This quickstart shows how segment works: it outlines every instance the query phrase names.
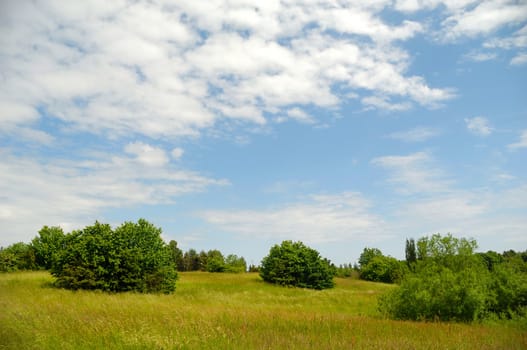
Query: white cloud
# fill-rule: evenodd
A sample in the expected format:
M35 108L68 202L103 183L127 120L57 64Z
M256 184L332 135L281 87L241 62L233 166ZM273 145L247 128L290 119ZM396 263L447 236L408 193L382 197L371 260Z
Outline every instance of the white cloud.
M185 151L181 148L174 148L173 150L172 148L171 154L172 158L177 160L181 158L183 156L184 152Z
M222 210L206 211L199 214L204 220L225 232L238 234L250 237L256 235L267 238L301 240L308 243L336 242L361 238L366 239L380 238L386 235L384 224L381 218L370 212L371 204L359 194L349 192L332 195L313 195L306 201L282 206L278 208L259 210Z
M487 52L474 51L470 52L464 56L465 58L471 61L479 62L483 62L496 59L498 55L497 54L496 52Z
M227 180L218 180L206 177L194 172L175 168L149 153L153 148L154 154L160 149L142 144L133 144L126 146L127 151L134 151L133 157L118 155L100 155L91 159L73 161L56 159L50 163L42 159L38 160L28 157L18 157L0 150L0 188L2 227L0 234L0 241L12 243L14 239L29 241L43 225L55 225L66 222L87 224L98 218L102 209L129 207L142 204L155 204L172 202L176 197L184 194L204 191L210 186L219 186L228 184Z
M141 142L133 142L135 143L130 143L124 148L125 152L135 156L137 161L147 166L158 167L166 165L170 161L164 150Z
M407 74L411 58L397 43L425 31L420 23L409 21L391 24L384 21L379 14L388 3L354 4L292 2L288 3L268 2L260 4L220 1L166 4L93 1L64 5L56 1L29 3L10 0L2 2L0 45L3 53L0 62L3 82L0 87L1 125L34 127L39 118L55 118L68 125L68 129L124 137L133 134L167 138L198 135L203 129L217 126L219 120L237 120L249 123L266 124L266 119L293 113L290 117L310 123L313 118L305 110L305 106L338 107L345 96L359 92L378 97L366 97L363 102L378 109L401 110L415 104L433 107L455 96L450 89L430 87L424 78ZM44 108L48 113L38 115Z
M389 101L386 97L374 96L369 96L362 99L361 103L369 108L373 108L381 110L390 111L394 112L397 111L403 111L407 110L411 108L411 104L406 102L400 103L393 103Z
M372 159L371 163L389 170L391 174L388 179L389 183L395 185L395 190L400 193L405 194L423 194L438 193L447 191L451 182L447 179L445 174L436 166L434 160L428 153L422 152L418 152L405 156L385 156Z
M476 135L484 137L489 135L492 133L493 129L490 127L488 119L484 117L478 116L479 117L467 118L464 119L468 130L472 133Z
M405 131L401 131L392 133L387 136L390 138L406 142L423 142L439 135L440 134L439 130L431 128L425 127L418 127Z
M510 150L514 150L522 148L527 148L527 130L523 130L520 135L520 137L519 141L508 145L508 147Z
M287 112L287 116L291 119L295 120L300 123L307 124L313 124L315 123L315 119L313 117L302 110L298 108L292 108L294 109L289 109Z
M511 59L510 64L513 65L523 65L527 63L527 53L522 52Z
M489 0L491 1L476 2L476 6L468 6L455 12L449 17L443 23L446 28L447 38L457 38L461 36L474 36L491 33L503 27L521 23L527 19L527 3L509 0Z

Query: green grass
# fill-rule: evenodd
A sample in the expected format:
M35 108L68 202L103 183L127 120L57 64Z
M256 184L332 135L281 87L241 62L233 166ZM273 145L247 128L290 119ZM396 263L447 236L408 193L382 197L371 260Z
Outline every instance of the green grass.
M337 287L331 290L317 291L272 286L262 282L257 274L238 274L181 273L175 295L155 295L128 293L121 294L81 291L74 292L50 287L51 278L47 272L0 274L0 349L295 349L527 349L527 330L516 323L499 322L492 324L423 323L385 320L376 311L376 297L393 286L350 279L337 279Z

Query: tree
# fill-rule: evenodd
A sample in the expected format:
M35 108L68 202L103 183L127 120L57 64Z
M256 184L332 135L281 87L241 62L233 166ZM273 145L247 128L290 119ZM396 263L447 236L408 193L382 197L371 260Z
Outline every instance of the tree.
M335 274L335 269L327 259L321 257L319 253L315 250L306 246L301 242L284 241L279 245L274 245L270 250L269 254L263 259L261 264L260 275L264 281L271 283L283 285L294 286L303 288L320 289L332 288L334 284L333 278Z
M415 264L417 260L417 254L416 250L415 241L412 237L411 239L406 239L406 243L405 252L406 262L409 268L412 269Z
M226 270L226 266L224 257L222 253L218 250L209 250L207 254L207 256L206 271L211 272L223 272Z
M184 265L183 254L182 250L178 248L177 243L174 239L169 242L169 247L171 258L171 259L174 263L175 264L178 271L184 271Z
M11 245L6 248L0 248L0 271L5 272L11 272L21 270L32 270L37 268L34 249L31 245L22 242L18 242Z
M137 223L126 222L113 231L108 224L102 224L98 222L79 231L74 231L64 237L64 248L57 255L51 271L53 275L57 277L56 284L60 287L71 289L98 289L106 291L122 291L159 292L170 293L174 291L177 274L170 250L161 238L161 229L141 218Z
M394 258L389 256L375 256L370 260L368 264L361 269L360 276L361 279L377 282L390 283L395 283L401 281L405 273L405 267L404 262L401 262Z
M196 271L200 270L201 265L201 261L200 257L196 251L196 250L191 248L186 252L185 253L183 257L183 263L184 269L183 267L182 271Z
M486 317L491 314L501 317L511 317L515 315L524 315L527 308L527 265L520 255L507 251L502 255L492 252L474 254L477 241L472 239L456 238L449 234L442 236L437 234L430 237L424 237L418 240L418 251L419 259L414 272L406 275L398 288L393 289L379 299L379 310L389 316L396 319L458 321L468 322Z
M36 264L40 267L48 270L51 269L56 254L63 249L64 235L63 229L57 226L52 227L44 226L38 233L38 234L31 242L31 243L35 251Z
M382 252L379 249L375 248L370 248L366 247L361 254L358 261L361 270L362 269L375 257L378 256L383 256Z
M245 259L234 254L229 254L225 259L225 272L235 273L239 273L246 272L247 270L247 265Z

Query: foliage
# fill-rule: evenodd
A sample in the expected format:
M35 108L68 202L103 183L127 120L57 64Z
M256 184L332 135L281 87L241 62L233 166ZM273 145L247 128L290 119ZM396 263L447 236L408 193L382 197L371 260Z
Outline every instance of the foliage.
M419 239L417 243L417 255L419 260L423 260L431 258L440 263L449 263L452 256L459 256L464 257L473 255L474 251L477 247L477 243L474 239L458 238L449 233L447 235L443 236L439 234L435 234L430 237L426 236Z
M411 239L406 239L405 254L407 265L412 271L417 260L417 255L415 241L412 237Z
M400 281L406 273L406 265L393 257L380 255L382 256L374 256L360 271L360 278L369 281L389 283L395 283Z
M420 269L419 273L411 275L404 279L400 287L381 297L379 301L380 310L395 319L455 321L472 321L485 313L486 292L488 285L487 279L483 278L479 271L468 269L456 272L446 267L435 264L428 264Z
M198 254L195 249L189 249L188 251L184 253L183 258L182 269L179 270L181 271L197 271L201 269L201 266L202 260Z
M527 265L518 254L512 258L492 252L475 254L474 250L477 245L475 240L462 238L458 239L449 234L445 236L437 234L430 237L424 237L418 240L418 259L414 272L407 274L399 286L379 299L379 310L394 319L457 321L468 322L493 316L510 318L525 311L527 307Z
M337 267L336 266L336 271L335 276L337 277L344 278L351 277L355 274L357 273L355 267L350 263L348 264L342 264Z
M239 273L246 272L247 270L247 265L245 259L234 254L229 254L225 259L225 272L234 273Z
M255 273L260 272L260 266L255 265L251 264L248 268L248 272L257 272Z
M52 227L44 226L38 233L38 235L30 242L35 251L36 264L43 269L51 269L56 254L62 249L65 236L61 227Z
M261 266L260 275L264 281L277 284L304 288L321 289L332 288L334 284L333 278L335 274L335 269L327 259L321 257L319 253L315 250L306 246L301 242L284 241L279 245L274 245L270 250L269 254L262 261Z
M207 256L206 271L211 272L224 272L226 268L225 263L225 259L222 253L218 250L210 250L207 254Z
M375 257L379 256L383 256L382 252L379 249L366 247L361 254L358 261L359 265L359 267L361 270Z
M32 246L28 244L22 242L18 242L11 245L6 248L0 248L0 272L12 272L20 270L29 270L36 269L37 267L35 256L35 252Z
M174 292L177 275L169 247L161 239L161 230L145 220L141 219L137 223L127 222L113 231L109 225L98 222L79 231L75 231L65 236L64 241L64 249L58 252L51 271L57 278L56 284L67 289L98 289L108 291L168 292Z
M184 269L184 263L183 254L182 250L178 248L177 243L174 239L169 242L169 248L171 259L171 260L175 265L178 271L183 271Z

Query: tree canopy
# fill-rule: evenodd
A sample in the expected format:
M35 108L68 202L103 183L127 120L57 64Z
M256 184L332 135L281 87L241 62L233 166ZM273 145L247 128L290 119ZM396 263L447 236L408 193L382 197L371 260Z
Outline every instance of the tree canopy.
M170 293L174 291L177 274L169 246L165 244L161 237L161 229L141 218L137 223L126 222L114 230L107 224L96 223L81 230L72 232L64 237L64 249L58 251L50 273L57 277L56 283L58 286L70 289L99 289L107 291L122 291L159 292Z
M267 256L263 258L260 271L260 275L264 281L276 284L306 288L317 289L323 289L332 288L334 284L333 278L335 274L335 269L327 259L321 257L318 251L306 246L301 242L284 241L279 245L274 245Z

